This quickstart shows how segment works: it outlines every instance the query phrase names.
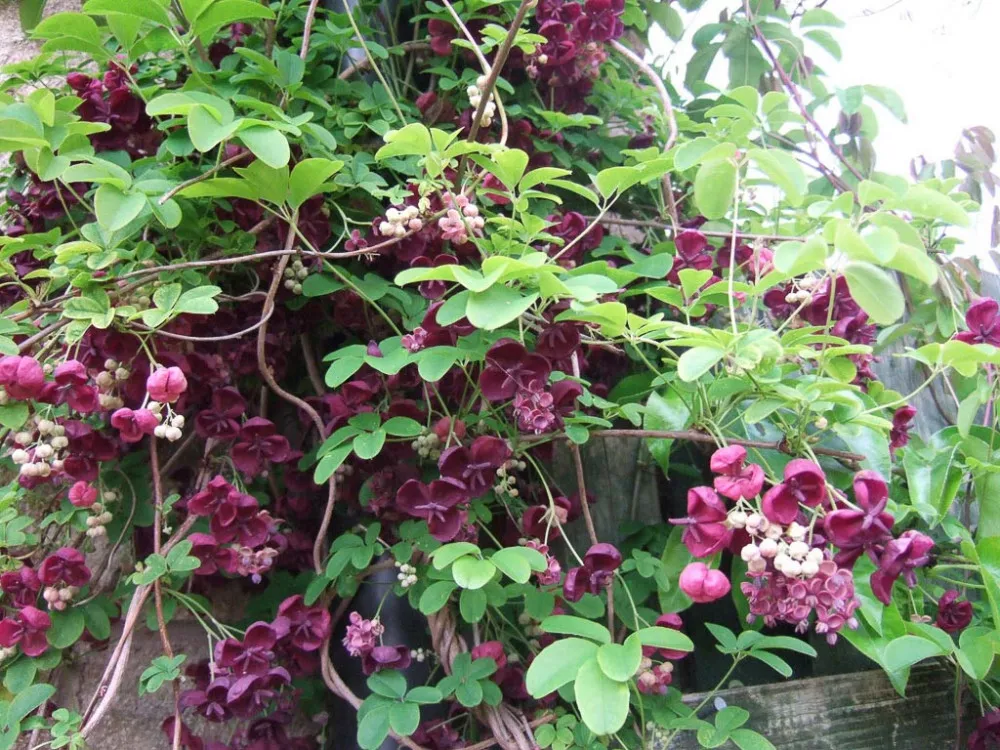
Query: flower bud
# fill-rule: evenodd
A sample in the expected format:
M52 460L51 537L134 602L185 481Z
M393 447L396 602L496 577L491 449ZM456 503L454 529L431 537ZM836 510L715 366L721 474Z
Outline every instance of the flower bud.
M767 558L772 558L776 556L778 552L778 545L776 541L772 539L765 539L760 543L758 548L762 557Z
M703 563L695 562L687 565L680 575L679 584L682 591L694 601L698 603L705 603L714 601L728 594L731 588L729 580L721 571L710 569Z
M755 544L750 543L744 546L741 551L741 559L746 562L758 559L762 556L760 550Z

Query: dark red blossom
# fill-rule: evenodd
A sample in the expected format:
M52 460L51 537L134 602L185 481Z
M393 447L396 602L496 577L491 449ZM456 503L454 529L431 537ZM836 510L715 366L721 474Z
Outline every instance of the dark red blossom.
M495 484L497 471L510 459L512 452L506 441L501 438L487 435L476 438L469 447L455 446L444 451L439 460L439 467L442 477L456 480L464 485L470 497L478 497L482 495Z
M215 660L220 667L231 670L234 675L265 675L271 667L274 657L274 646L285 630L264 622L256 622L248 628L242 641L230 638L215 644Z
M798 514L800 504L812 507L819 505L826 497L826 486L825 475L820 467L813 462L805 459L793 459L784 468L784 481L767 491L762 500L762 511L769 520L776 523L787 524L794 520Z
M7 355L0 358L0 382L9 397L16 400L27 400L36 399L42 392L45 382L45 376L42 366L36 359L27 356Z
M667 280L674 284L680 284L679 271L686 269L699 270L706 270L713 267L714 261L710 253L711 249L706 236L697 230L684 230L677 235L674 241L676 251L671 269L667 276Z
M438 19L429 19L427 27L430 38L430 46L432 51L439 56L446 57L451 54L451 42L457 36L454 27L445 21Z
M894 451L907 445L909 441L909 431L912 425L912 422L917 412L916 408L910 405L905 405L894 412L892 420L892 426L890 432L890 450Z
M988 344L994 346L1000 346L1000 304L995 299L987 298L980 298L968 308L965 319L968 330L955 334L954 339L971 344Z
M471 652L471 656L473 660L484 658L492 658L496 664L498 670L507 665L507 659L502 642L494 640L483 642L473 648Z
M446 542L454 540L460 530L467 514L457 506L467 503L469 498L467 489L462 483L454 479L444 478L433 481L428 485L414 479L407 480L399 489L396 496L396 504L398 508L412 517L427 520L430 533L439 541Z
M38 577L43 586L74 586L79 587L85 585L90 581L91 573L85 562L85 558L82 552L74 548L68 547L63 547L45 558L38 569Z
M250 718L258 714L276 699L281 688L291 683L291 677L287 670L281 667L275 667L262 674L247 674L234 678L229 686L226 698L228 705L236 716L243 718Z
M485 398L493 403L510 400L518 390L534 382L544 385L548 380L551 368L547 359L541 355L529 353L522 344L511 339L500 339L486 353L486 366L480 376L479 384Z
M128 443L138 443L146 436L154 434L154 430L161 423L156 415L147 409L134 410L124 407L115 411L111 417L111 426L118 430L122 441Z
M210 531L220 543L237 541L246 547L257 547L267 541L270 530L270 516L265 512L260 510L258 501L252 496L232 491L211 516L210 523Z
M292 646L303 651L314 651L320 648L325 639L329 637L332 625L332 619L329 611L319 606L307 606L302 595L295 595L284 600L278 607L277 616L285 618L288 622L288 636Z
M888 500L888 487L877 472L863 471L856 474L854 480L854 495L859 508L839 508L827 514L823 520L826 537L836 546L840 548L834 559L842 567L851 568L862 553L867 552L876 562L886 543L892 539L891 531L894 521L893 516L885 510Z
M403 670L411 664L410 648L404 644L396 646L377 646L362 654L362 669L366 676L385 669Z
M38 593L41 588L41 583L34 569L27 565L23 565L18 570L5 572L0 575L0 588L12 604L19 608L31 606L36 602Z
M211 408L199 412L195 419L195 429L199 437L220 440L227 440L236 438L240 431L240 425L237 419L244 414L246 407L246 401L237 389L232 387L224 387L214 391L212 397Z
M562 265L578 265L586 253L593 251L600 245L604 237L604 229L598 224L586 231L591 222L579 212L570 211L563 214L554 214L547 217L548 222L554 222L554 226L548 227L548 233L562 240L561 244L552 243L545 250ZM571 46L565 47L564 52L569 52L576 47L570 42ZM575 57L569 55L564 62L571 64Z
M611 582L614 572L622 563L622 555L614 545L607 543L598 543L590 547L584 557L584 564L569 571L565 580L563 590L563 597L570 602L580 601L584 593L597 594Z
M231 453L234 465L243 473L251 477L258 475L269 462L281 463L287 460L290 450L288 439L277 433L277 427L270 421L260 417L253 417L246 422L240 430L239 441L233 445Z
M893 585L901 575L911 588L916 585L915 570L927 564L930 560L929 553L934 545L933 539L915 530L907 530L898 538L887 543L878 562L878 569L871 576L871 584L873 592L878 599L888 606L891 602Z
M938 604L938 611L935 623L937 627L950 633L957 633L969 626L973 617L973 604L967 600L960 600L958 590L947 590L940 598Z
M607 42L621 37L624 32L624 25L621 17L624 11L624 0L585 0L583 15L577 20L575 29L582 39L591 42Z
M48 384L41 398L48 403L59 404L66 404L73 410L83 414L88 414L97 410L99 405L97 388L89 384L90 380L84 365L77 360L69 360L58 365L53 374L53 382Z
M232 715L228 702L227 694L232 681L227 677L219 677L212 681L205 689L189 690L182 693L179 699L179 705L183 708L193 708L197 714L211 722L223 722L228 720Z
M221 506L229 501L230 494L237 492L236 488L227 482L223 476L217 475L206 484L205 488L194 495L188 500L187 509L190 514L197 516L212 516Z
M0 647L9 648L20 645L22 651L26 656L35 657L45 652L48 646L46 632L51 626L51 618L47 613L32 606L26 606L19 610L13 617L0 620Z

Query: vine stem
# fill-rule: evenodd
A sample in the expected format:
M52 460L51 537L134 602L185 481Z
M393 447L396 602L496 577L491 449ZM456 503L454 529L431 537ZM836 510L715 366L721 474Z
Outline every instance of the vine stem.
M724 238L728 240L733 234L744 240L758 240L764 242L805 241L805 238L770 234L760 234L743 232L734 227L731 232L699 229L695 230L708 237ZM683 230L662 221L623 218L606 216L600 219L600 223L641 228L652 228L677 233ZM585 216L589 220L593 220L599 217Z
M356 73L369 68L370 66L369 57L364 59L356 61L343 70L338 76L340 80L347 80ZM405 52L422 52L430 49L430 44L425 41L412 40L412 41L403 42L398 46Z
M250 151L244 151L220 162L205 172L181 183L172 188L161 197L158 201L158 205L163 205L179 193L185 189L208 179L220 171L241 161L252 155Z
M574 463L579 495L586 528L592 545L599 545L599 540L592 517L587 496L584 468L581 453L579 447L576 443L571 442L569 447ZM613 577L609 582L606 589L607 595L607 617L608 629L614 639L614 606Z
M631 437L661 439L673 439L685 441L718 444L718 439L711 434L692 430L675 431L630 429L607 429L589 433L591 438L604 438ZM793 454L785 440L767 441L726 437L727 443L750 447L773 450ZM812 447L814 453L856 463L866 460L867 456L846 451L816 447ZM564 434L521 435L520 441L528 444L550 440L568 440L568 436Z

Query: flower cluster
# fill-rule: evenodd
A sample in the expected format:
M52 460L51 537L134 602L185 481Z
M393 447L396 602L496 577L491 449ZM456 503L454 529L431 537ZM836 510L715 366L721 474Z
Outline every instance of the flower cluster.
M126 151L134 159L154 155L162 139L162 133L155 128L152 118L147 115L143 100L133 92L131 79L138 71L136 64L126 70L119 62L111 61L102 78L94 79L82 73L72 73L67 76L67 83L83 101L77 111L84 121L105 124L107 129L90 135L91 142L97 151Z

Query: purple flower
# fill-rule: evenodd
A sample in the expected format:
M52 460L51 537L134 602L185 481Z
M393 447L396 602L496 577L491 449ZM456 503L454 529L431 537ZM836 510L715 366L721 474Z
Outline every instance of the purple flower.
M290 684L291 678L287 670L280 667L268 670L265 674L246 674L234 679L228 689L226 700L233 713L237 716L243 718L250 718L261 712L273 701L277 698L280 688Z
M384 627L378 619L369 620L364 618L357 611L350 613L349 621L343 643L350 656L360 656L374 649L379 638L384 632Z
M590 223L581 213L571 211L564 214L555 214L548 216L547 220L556 224L548 228L548 233L562 240L562 244L551 243L545 251L551 256L558 256L560 264L570 266L578 264L586 253L594 250L603 242L604 230L600 225L595 226L566 252L562 251L580 236ZM538 48L539 52L548 56L547 68L575 67L576 43L566 37L565 26L561 23L545 23L539 33L548 38L549 42ZM564 75L570 75L567 70Z
M687 517L683 519L670 519L670 524L686 526L681 539L694 557L707 557L725 548L731 540L732 532L725 523L728 515L728 511L725 504L710 487L695 487L688 491L687 500Z
M407 668L411 662L411 656L409 647L405 645L397 646L377 646L362 654L362 670L366 676L385 669L392 669L399 670Z
M806 459L794 459L786 465L784 472L784 481L770 489L764 496L762 502L762 511L769 520L776 523L787 524L797 518L800 503L812 508L818 505L826 498L826 486L825 475L818 465Z
M154 434L154 430L161 423L156 415L147 409L134 410L124 407L115 411L110 418L111 426L117 429L122 440L127 443L136 443L141 441L145 436Z
M519 388L525 387L534 382L547 383L551 369L548 360L540 355L528 353L523 345L511 339L501 339L486 352L486 366L480 376L479 384L485 398L493 403L511 400Z
M616 547L608 543L598 543L590 547L584 557L584 564L569 571L564 583L563 596L569 602L579 601L585 593L597 594L611 582L614 572L621 565L622 559L621 554Z
M680 283L679 271L686 269L703 270L710 268L715 264L710 253L711 248L705 235L696 230L688 229L679 233L674 240L676 251L673 264L666 278L671 283L676 284Z
M540 25L549 21L556 21L563 24L572 24L581 15L582 9L580 3L567 0L542 0L538 5L536 11L536 20Z
M10 571L0 574L0 588L4 593L9 601L16 607L21 608L31 606L36 602L38 593L42 586L34 569L27 565L23 565L17 571Z
M966 600L959 600L959 592L955 590L947 590L940 598L938 604L938 612L935 624L944 631L951 633L956 633L962 631L971 623L973 615L973 608L972 603Z
M851 568L863 552L867 552L876 563L886 543L892 539L891 531L895 518L885 510L888 499L888 488L880 475L873 471L863 471L856 474L854 480L854 494L860 509L842 508L828 513L824 519L824 527L828 540L841 549L834 558L840 567Z
M225 501L215 510L210 519L210 531L221 544L237 540L244 546L253 548L262 544L268 539L270 528L268 515L260 510L258 501L252 496L234 492L228 494Z
M878 569L871 575L871 583L874 595L887 606L891 603L892 589L895 582L901 575L911 588L916 585L915 569L929 563L929 553L934 544L931 538L915 530L907 530L898 538L887 543L878 563Z
M956 333L954 339L971 344L982 343L1000 347L1000 305L996 300L989 298L982 298L971 304L966 314L966 323L968 331Z
M710 465L712 471L718 475L714 481L715 490L720 494L732 500L749 499L757 496L763 487L764 475L763 469L757 464L745 465L747 451L743 446L735 445L717 450L711 458Z
M453 540L460 531L466 515L458 506L468 501L468 493L464 485L455 479L444 478L432 481L428 486L415 479L409 479L399 489L396 496L396 504L399 509L413 517L426 520L431 534L440 541L445 542Z
M223 504L227 503L230 495L238 491L220 475L216 476L208 482L204 489L197 493L188 500L187 510L191 515L208 517L213 515Z
M196 713L209 721L218 723L227 721L232 715L228 702L227 694L232 681L227 677L218 677L203 690L189 690L182 693L179 698L180 708L193 708Z
M446 449L440 456L439 467L442 478L449 478L457 481L464 485L470 497L479 497L495 484L496 472L510 459L512 452L506 441L496 436L482 436L475 439L469 447L457 446Z
M624 25L621 17L624 11L624 0L586 0L583 14L576 22L575 30L584 40L592 42L606 42L621 37L624 32Z
M995 709L982 716L977 723L975 731L970 734L968 741L968 750L996 750L1000 745L1000 709Z
M890 432L890 450L894 451L899 448L906 446L909 441L909 431L917 411L915 407L907 405L896 410L892 419L892 426Z
M260 473L268 462L280 463L286 461L291 450L287 438L278 434L275 425L269 420L259 417L253 417L246 422L240 430L239 441L232 447L232 458L236 467L247 476L253 477Z
M295 648L304 651L314 651L319 649L330 634L332 623L330 612L320 606L305 606L303 595L295 595L284 600L278 607L277 616L285 618L288 622L288 637Z
M51 626L51 619L48 614L32 606L26 606L18 611L14 617L0 620L0 647L11 648L19 644L23 653L30 657L37 657L46 651L48 644L45 633Z
M240 431L240 426L237 418L243 415L246 409L246 401L237 389L232 387L224 387L213 392L211 408L199 412L195 419L195 432L204 439L211 438L219 440L227 440L236 438Z
M89 583L91 576L91 572L85 563L85 558L82 552L74 548L68 547L63 547L45 558L38 570L38 580L45 586L58 586L62 585L79 587Z
M248 628L242 642L230 637L215 646L215 659L219 666L232 671L233 675L262 675L268 672L274 658L274 648L281 633L272 625L264 622L256 622Z
M45 393L45 399L51 403L61 404L65 403L73 410L83 414L88 414L97 410L99 404L97 388L88 384L89 380L86 369L82 363L76 360L68 360L57 367L53 373L54 383L50 385L51 393Z

